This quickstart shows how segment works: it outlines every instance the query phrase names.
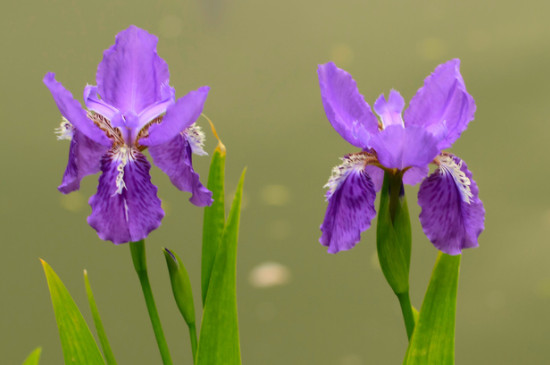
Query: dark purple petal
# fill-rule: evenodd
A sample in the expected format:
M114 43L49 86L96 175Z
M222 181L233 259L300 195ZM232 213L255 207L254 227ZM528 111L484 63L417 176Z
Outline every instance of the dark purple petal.
M189 93L176 101L176 103L169 106L160 124L153 124L149 129L149 136L139 141L140 145L151 146L167 143L173 139L196 121L202 112L209 90L209 86L204 86Z
M426 78L423 87L419 89L411 101L409 106L404 115L405 125L410 126L415 125L424 127L438 138L440 150L450 147L459 137L462 132L466 129L469 122L474 119L474 113L476 109L475 102L472 96L468 94L462 77L459 70L460 60L455 59L438 66L432 74Z
M322 232L320 243L328 248L328 253L336 253L340 251L352 249L360 239L360 234L369 228L376 213L374 202L376 194L372 180L360 164L356 164L352 161L344 159L344 164L334 169L333 174L327 185L330 189L327 193L328 205L324 220L320 228Z
M478 195L478 188L466 164L456 156L443 154L440 158L440 167L421 184L418 195L418 202L422 209L420 219L424 232L437 249L451 255L460 254L462 249L478 246L478 237L484 229L484 223L485 211L482 203Z
M439 152L437 145L437 139L422 128L417 126L412 126L405 128L398 125L390 125L371 139L371 146L376 151L379 160L382 165L388 168L392 168L403 169L407 167L425 167L436 157Z
M96 126L87 116L87 114L78 101L74 99L71 93L63 87L63 85L55 79L55 74L50 72L46 74L43 80L44 84L48 87L61 114L80 132L87 137L95 142L105 146L111 146L112 142L99 127Z
M124 147L118 150L105 155L101 161L102 174L99 179L98 192L90 198L89 203L92 208L92 213L88 218L88 222L97 232L100 238L104 240L109 240L116 244L141 240L146 238L149 233L160 226L164 213L161 207L161 202L157 195L157 187L152 184L149 173L150 165L143 154L135 150L131 152Z
M110 148L97 143L87 137L78 130L73 130L73 134L70 147L68 163L63 178L62 183L58 188L59 191L66 194L79 189L81 179L87 175L94 174L100 171L100 162L101 158L107 151Z
M364 98L359 92L357 88L356 83L349 73L336 67L334 63L330 62L329 63L318 66L318 74L322 100L326 115L335 130L347 141L356 147L365 148L369 147L369 142L370 136L378 132L378 121L372 112L369 105L365 102Z
M403 98L398 91L392 89L390 92L388 101L387 102L383 93L376 101L374 105L374 110L380 117L385 128L391 125L397 125L404 126L403 120L401 114L404 107L405 103Z
M98 67L96 78L100 96L104 102L115 107L124 114L131 112L138 114L149 105L154 103L161 99L161 85L169 83L169 74L168 67L164 60L158 56L156 49L157 37L135 26L131 26L117 35L115 44L105 51L103 59Z
M208 206L212 204L212 193L201 184L198 174L194 171L192 163L192 148L184 135L179 134L169 142L159 145L151 146L149 150L154 162L162 171L168 175L171 181L178 189L193 193L189 201L197 206Z

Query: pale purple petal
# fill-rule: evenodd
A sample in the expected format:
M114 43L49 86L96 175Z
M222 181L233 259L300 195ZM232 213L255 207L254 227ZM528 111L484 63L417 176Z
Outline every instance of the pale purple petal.
M139 121L136 130L138 131L149 122L163 114L166 113L167 108L175 102L175 89L167 85L166 84L163 88L162 98L155 103L148 106L140 113L138 117Z
M439 140L439 150L449 148L459 137L462 132L466 129L469 122L474 119L474 113L476 108L474 99L468 93L459 69L460 60L455 59L438 66L432 74L426 78L423 87L419 89L411 101L409 106L404 115L406 127L414 125L422 126L436 136Z
M326 115L335 130L347 141L356 147L365 148L370 147L369 142L370 136L378 132L378 121L372 112L369 105L365 102L364 98L359 92L357 88L356 83L349 73L336 67L334 63L330 62L329 63L318 66L318 74L322 100Z
M167 143L194 123L200 115L203 109L209 90L209 86L204 86L189 93L176 101L176 103L169 106L160 124L153 124L149 129L149 133L148 137L141 139L139 143L146 146L152 146Z
M405 103L403 98L398 91L392 89L390 92L388 101L387 102L383 93L376 101L374 105L374 110L380 117L385 128L391 125L397 125L404 126L402 115L402 111L404 107Z
M97 87L92 85L87 85L84 90L84 101L87 109L95 112L103 116L107 119L111 121L115 121L115 118L120 118L120 111L114 107L106 103L102 100L98 98Z
M484 223L485 211L482 203L478 195L478 188L466 164L456 156L443 154L440 158L440 167L421 184L418 195L418 202L422 209L420 219L424 232L437 249L451 255L460 254L462 249L478 246L478 237L484 229Z
M104 102L115 107L124 114L131 112L138 114L146 107L161 99L161 85L169 83L169 73L167 65L158 55L156 49L157 37L135 26L131 26L117 35L115 44L105 51L103 59L98 67L96 78L100 96Z
M436 157L439 152L436 139L422 128L417 126L412 126L405 128L398 125L390 125L371 139L371 146L376 151L379 160L382 165L388 168L392 168L403 169L407 167L425 167Z
M372 220L376 214L374 203L376 196L375 188L371 179L361 165L349 160L344 159L344 164L334 169L333 174L327 185L329 190L327 194L328 205L324 220L320 228L322 232L320 243L328 248L328 253L335 253L353 248L359 242L361 233L369 228Z
M78 101L74 99L71 93L63 87L63 85L55 79L55 74L50 72L46 74L43 80L44 84L48 87L61 114L80 132L87 137L95 142L105 146L111 146L112 142L101 129L94 124L87 116L87 114Z
M429 166L427 165L423 167L412 167L408 169L407 170L404 174L403 177L403 183L409 185L415 185L419 183L428 175L429 171Z
M184 135L179 134L169 142L159 145L151 146L149 150L155 164L159 168L168 175L171 181L178 189L193 193L189 201L197 206L208 206L212 204L212 193L205 187L201 183L198 174L194 171L192 163L192 148Z
M141 240L146 238L149 233L160 226L164 213L161 207L161 202L157 195L157 187L152 184L149 173L150 165L143 154L135 150L131 152L122 149L104 156L101 162L102 175L100 177L97 193L89 199L89 203L92 208L92 213L88 218L88 222L97 232L100 238L104 240L109 240L116 244Z
M66 194L79 189L81 179L87 175L94 174L100 171L100 162L101 158L107 151L110 148L97 143L87 137L79 131L74 129L69 152L68 163L63 178L62 183L58 188L59 191Z
M368 174L372 181L376 192L379 192L383 186L384 172L380 167L373 165L368 165L364 167L367 174Z

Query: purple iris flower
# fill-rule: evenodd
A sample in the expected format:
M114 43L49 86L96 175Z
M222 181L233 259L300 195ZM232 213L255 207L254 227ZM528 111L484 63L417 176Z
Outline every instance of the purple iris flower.
M202 147L205 138L199 127L194 124L200 115L209 90L206 85L176 100L175 91L169 84L169 73L167 63L158 56L156 49L158 38L134 25L116 35L116 43L105 51L96 75L97 86L87 85L84 90L84 100L87 110L56 80L53 73L46 74L43 81L49 89L63 117L58 138L71 140L68 162L59 191L66 194L79 189L82 177L101 171L97 192L89 201L92 211L87 221L97 232L100 238L117 244L144 239L153 230L159 227L164 214L160 200L157 196L157 187L152 184L149 173L150 165L143 153L148 148L154 163L169 176L170 180L178 189L192 193L191 202L199 207L212 204L212 193L202 185L192 165L192 154L206 155Z
M341 165L334 168L326 187L327 211L321 228L322 234L320 241L332 253L351 249L360 239L360 234L370 227L371 221L376 214L374 203L376 192L381 189L384 173L402 174L404 183L414 185L422 181L418 195L418 202L422 209L420 219L424 232L437 249L451 255L460 254L463 248L478 247L478 237L484 228L485 209L478 195L478 188L465 162L459 158L443 150L452 146L473 118L476 107L472 96L468 94L459 69L460 61L455 59L438 66L412 99L403 117L404 99L397 91L391 90L387 99L383 94L374 102L374 110L380 118L380 122L375 116L359 91L351 75L331 63L320 65L318 71L322 100L327 117L334 128L344 139L363 151L345 156ZM436 165L435 171L428 176L430 162Z

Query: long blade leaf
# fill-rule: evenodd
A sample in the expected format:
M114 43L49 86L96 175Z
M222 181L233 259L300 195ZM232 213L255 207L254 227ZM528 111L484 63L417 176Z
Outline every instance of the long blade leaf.
M41 351L42 351L41 347L38 347L29 355L23 363L23 365L38 365L40 360Z
M210 122L214 134L218 140L218 144L213 154L211 162L207 187L213 194L213 204L204 210L203 236L202 251L201 280L202 303L205 304L212 270L220 241L222 237L225 224L224 187L226 151L225 147L219 138L212 123Z
M45 261L41 260L48 284L54 311L58 327L63 352L64 356L65 364L89 364L87 365L105 364L99 349L80 311L65 286L57 275L53 270Z
M97 306L89 280L88 275L86 270L84 270L84 276L86 291L90 308L96 329L97 333L105 358L107 365L115 365L117 364L113 353L108 340Z
M404 365L454 365L454 342L456 302L461 255L452 256L440 253L437 259L427 291L421 308L419 317L404 361Z
M204 309L200 334L197 361L197 365L212 365L216 364L233 365L240 365L241 363L236 294L236 259L241 202L245 171L243 171L231 208L227 222L213 268Z

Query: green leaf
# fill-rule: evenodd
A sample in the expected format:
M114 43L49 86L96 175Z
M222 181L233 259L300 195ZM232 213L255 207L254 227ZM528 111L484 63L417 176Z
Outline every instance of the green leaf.
M54 311L59 331L62 348L66 365L69 364L85 364L90 365L101 364L105 364L99 349L80 311L61 280L49 265L45 261L41 260L45 273L48 284Z
M457 290L461 255L451 256L440 252L437 259L427 291L421 308L419 317L404 361L404 365L454 365L454 338Z
M236 259L239 225L242 193L246 169L241 176L230 211L227 222L213 268L203 313L197 358L197 364L204 365L222 364L227 365L241 365L236 293Z
M409 273L411 250L411 229L407 203L404 193L401 174L393 174L386 172L384 176L384 181L380 196L380 205L378 214L377 231L377 250L381 268L391 288L397 295L407 293L409 289Z
M40 357L42 349L41 347L38 347L29 355L23 363L23 365L38 365L40 360Z
M115 365L117 364L113 353L108 340L95 300L91 286L89 280L88 275L86 270L84 270L84 276L86 291L90 308L96 329L105 358L108 365Z
M207 295L213 266L220 241L222 237L225 224L224 187L226 151L225 147L219 138L211 121L211 129L218 140L218 144L213 154L211 162L207 187L213 194L213 203L210 207L205 207L204 214L203 231L202 254L201 277L201 290L203 307L205 304Z

